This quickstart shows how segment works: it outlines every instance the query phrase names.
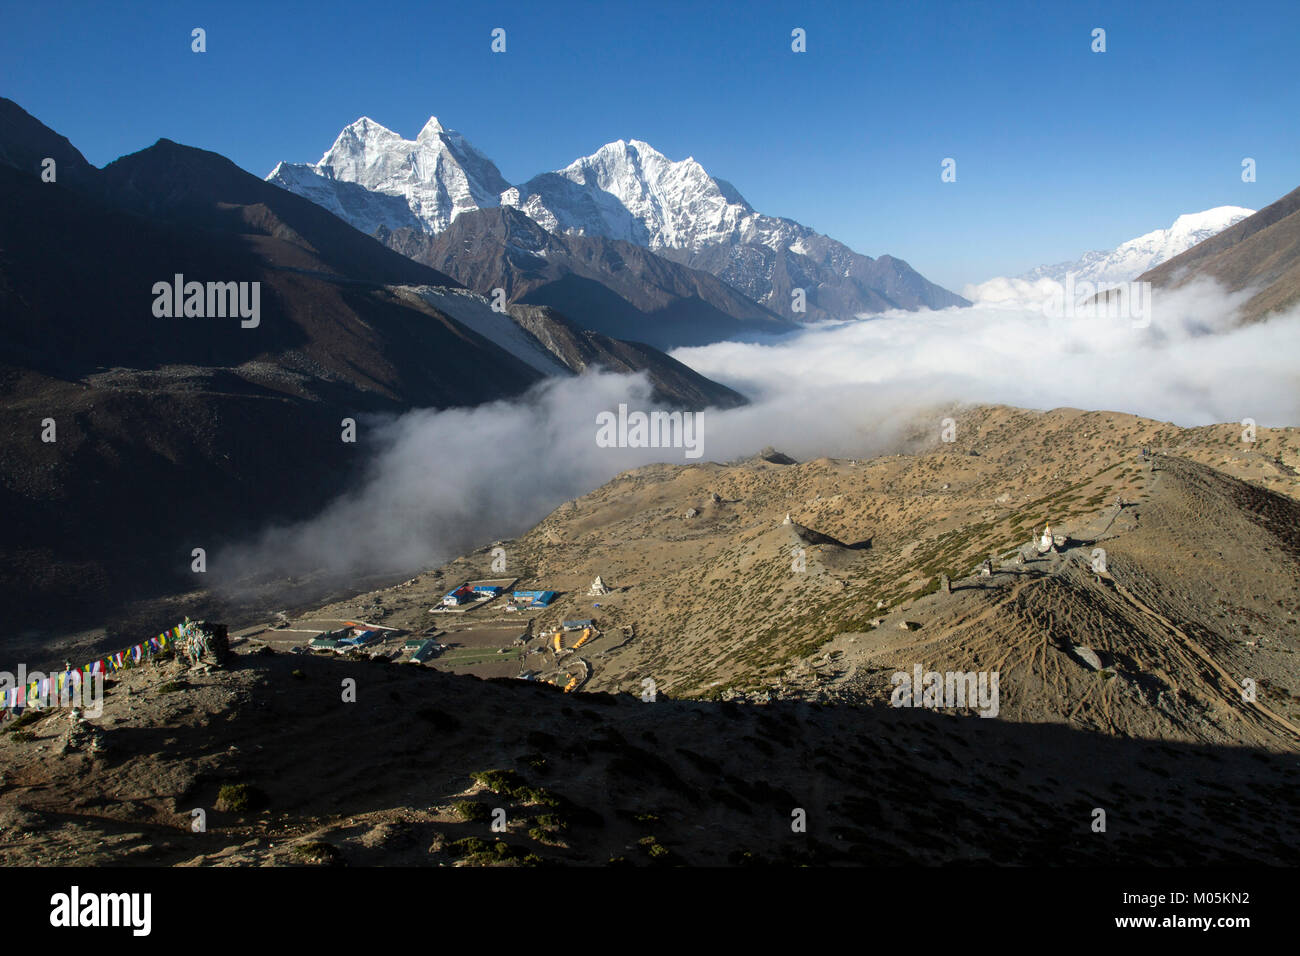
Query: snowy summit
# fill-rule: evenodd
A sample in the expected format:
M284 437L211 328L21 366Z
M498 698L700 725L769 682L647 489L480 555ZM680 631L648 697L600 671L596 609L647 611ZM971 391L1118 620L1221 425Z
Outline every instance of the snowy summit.
M1040 298L1042 290L1050 284L1064 283L1067 274L1073 274L1076 283L1089 282L1099 287L1128 282L1253 214L1254 210L1233 206L1219 206L1201 212L1180 215L1169 229L1158 229L1127 241L1112 250L1088 252L1076 261L1039 266L1017 277L997 277L976 285L967 286L963 293L973 301L989 303L1021 302Z

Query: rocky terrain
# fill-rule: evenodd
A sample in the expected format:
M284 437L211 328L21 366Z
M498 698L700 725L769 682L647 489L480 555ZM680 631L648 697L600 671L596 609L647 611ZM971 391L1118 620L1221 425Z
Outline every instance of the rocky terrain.
M103 716L78 723L64 710L5 724L0 839L5 861L200 864L428 863L433 864L1069 863L1298 863L1294 787L1300 771L1299 436L1294 429L1262 429L1245 444L1236 425L1189 429L1115 413L980 407L937 411L955 418L957 441L945 443L922 422L892 456L797 463L771 449L745 462L640 468L559 509L526 535L500 544L517 585L561 592L549 609L508 613L497 602L462 615L428 613L450 586L490 574L491 548L399 584L275 618L250 616L228 670L188 669L166 660L113 675ZM308 620L368 620L449 642L478 633L525 632L511 652L540 679L476 678L474 668L288 652ZM893 675L922 670L998 673L998 714L982 718L975 707L892 707ZM580 650L543 651L553 624L591 617L599 634ZM1044 555L1030 544L1048 520L1060 546ZM581 670L585 681L568 695L545 681ZM206 832L192 832L192 810L205 810ZM598 573L611 593L586 594Z
M65 710L0 734L0 860L9 865L535 865L544 863L661 865L864 864L1101 864L1298 863L1294 789L1300 773L1294 753L1116 737L1058 725L947 716L925 711L789 702L762 705L564 693L543 684L448 675L413 666L247 652L224 671L179 673L176 663L149 664L112 682L103 716L78 727ZM341 686L356 681L356 703L343 703ZM1091 829L1098 808L1107 812L1106 832Z

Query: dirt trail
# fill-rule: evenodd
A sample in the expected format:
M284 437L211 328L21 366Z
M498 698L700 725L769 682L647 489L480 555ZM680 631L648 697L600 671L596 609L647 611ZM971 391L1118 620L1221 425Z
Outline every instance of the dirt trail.
M1153 620L1213 671L1230 690L1220 687L1226 702L1232 704L1245 703L1256 713L1296 736L1300 741L1300 727L1271 711L1257 700L1249 701L1242 697L1237 680L1204 649L1184 631L1162 614L1146 605L1116 580L1115 585L1117 593L1128 601L1140 612Z

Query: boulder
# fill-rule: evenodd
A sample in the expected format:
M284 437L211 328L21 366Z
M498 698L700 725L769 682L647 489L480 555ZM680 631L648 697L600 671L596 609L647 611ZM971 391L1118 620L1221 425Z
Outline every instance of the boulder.
M1073 654L1083 663L1092 670L1097 671L1101 670L1102 666L1100 659L1094 651L1086 646L1076 645L1071 648Z

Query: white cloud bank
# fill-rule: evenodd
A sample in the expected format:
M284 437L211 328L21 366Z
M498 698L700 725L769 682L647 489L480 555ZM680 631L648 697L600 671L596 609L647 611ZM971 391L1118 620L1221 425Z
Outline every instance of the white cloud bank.
M1049 318L1037 300L1032 307L987 305L925 313L891 312L872 319L816 325L800 335L771 346L723 344L676 351L674 355L703 374L758 398L781 403L818 390L859 390L867 400L874 390L909 389L948 400L1010 404L1030 408L1074 407L1123 411L1189 426L1252 418L1264 425L1300 424L1300 309L1251 326L1235 326L1235 311L1252 293L1223 294L1206 281L1171 292L1153 290L1149 322L1118 318Z
M1171 293L1155 292L1149 326L1137 329L1129 319L1048 318L1040 310L990 305L923 313L895 312L863 320L819 324L767 344L724 343L675 351L673 357L753 398L750 406L703 415L703 458L719 462L750 455L769 444L801 459L824 455L864 457L887 451L916 412L949 402L1001 403L1032 408L1072 407L1123 411L1189 426L1253 418L1261 425L1300 424L1300 310L1252 326L1236 327L1231 316L1246 294L1228 296L1205 284ZM683 448L605 448L597 443L597 415L626 402L632 409L650 409L647 384L641 376L592 375L545 383L521 400L456 410L412 412L381 426L372 468L361 485L305 524L266 530L259 538L228 551L217 564L242 568L242 577L320 572L343 575L413 571L524 531L565 501L589 491L624 470L654 461L687 463Z

